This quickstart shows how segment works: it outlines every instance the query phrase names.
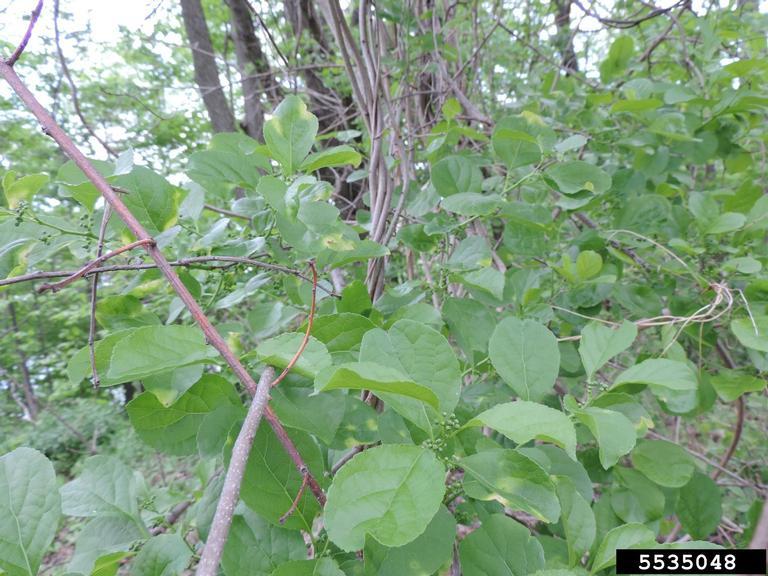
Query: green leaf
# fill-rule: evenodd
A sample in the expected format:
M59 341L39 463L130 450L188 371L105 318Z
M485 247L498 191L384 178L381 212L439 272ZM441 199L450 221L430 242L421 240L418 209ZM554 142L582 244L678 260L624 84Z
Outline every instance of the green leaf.
M94 350L95 362L101 385L106 387L123 383L125 381L111 379L108 374L113 349L125 338L136 330L128 329L109 334L104 339L94 342ZM71 385L76 386L92 374L91 367L89 346L84 346L70 358L67 367L67 372Z
M370 444L379 440L379 415L372 407L358 398L350 395L344 395L344 416L333 439L328 445L335 450L345 450L363 444Z
M448 120L452 120L462 112L462 107L456 98L451 97L446 99L441 109L443 116Z
M116 553L124 553L130 550L134 543L148 536L133 520L125 516L118 517L110 516L100 516L90 520L81 531L77 539L74 556L68 566L68 572L83 574L91 574L94 567L112 564Z
M546 471L535 461L517 450L501 449L492 449L479 452L460 460L460 466L465 470L464 486L468 496L481 500L497 500L508 507L527 512L546 522L556 522L560 515L560 507L555 491L555 487Z
M226 576L271 576L278 566L292 560L301 560L307 557L304 542L300 532L288 530L270 524L256 514L245 508L242 513L234 516L228 538L222 556L221 564Z
M43 173L24 176L15 180L15 173L11 171L5 174L2 180L2 184L7 206L12 209L16 208L21 201L29 201L49 180L49 176Z
M318 127L318 120L309 110L301 98L295 95L288 95L274 111L272 118L264 124L263 133L266 144L272 156L281 166L285 174L289 175L294 173L307 156L313 146Z
M457 276L456 279L463 284L468 287L472 293L479 292L490 296L496 300L501 301L503 297L505 282L505 277L503 273L495 268L487 267L475 271L467 272Z
M146 390L152 393L166 407L171 405L179 396L183 394L197 382L199 381L203 373L204 368L202 364L194 364L158 374L142 378L142 384Z
M61 505L54 468L49 460L41 453L30 448L21 447L0 457L0 534L0 570L11 576L36 576L43 557L56 534L61 513Z
M747 219L744 214L732 212L725 212L727 213L720 214L707 226L705 232L708 234L722 234L732 232L741 229L745 224Z
M132 564L131 574L135 576L175 576L182 573L188 565L192 555L192 551L179 534L161 534L152 538L144 544Z
M116 295L99 300L96 309L96 318L99 324L111 331L145 326L162 324L157 315L145 309L140 299L130 295Z
M151 235L155 236L174 225L177 215L177 202L175 190L164 178L144 166L136 166L130 173L118 176L114 180L114 184L128 191L121 199L129 210Z
M662 486L677 488L684 486L690 481L695 469L695 462L692 456L681 447L674 443L662 440L642 440L632 452L632 462L634 467L654 482Z
M549 461L549 466L548 471L550 475L558 477L566 477L573 482L576 488L582 496L586 502L592 502L594 495L592 481L583 465L577 460L575 460L568 456L564 450L552 445L541 445L536 447L536 450L544 454Z
M632 37L625 35L617 38L610 47L608 55L599 66L601 79L605 83L609 82L623 73L635 52L634 43Z
M82 473L76 478L60 488L63 513L70 516L91 517L108 517L127 518L143 529L138 510L139 485L137 477L133 471L115 457L98 455L86 458Z
M584 190L597 194L602 194L610 189L612 182L611 176L597 166L581 160L574 160L553 165L545 171L546 176L554 182L561 193L569 195L575 194Z
M526 527L502 514L493 514L484 519L481 526L461 541L459 548L462 576L527 576L544 568L544 553L540 543L532 536Z
M642 524L636 523L630 523L610 530L603 539L592 560L591 574L612 566L616 563L615 553L618 548L622 549L636 547L643 545L650 547L655 546L655 537L653 532L648 528Z
M311 530L313 520L319 510L319 506L310 489L305 490L293 514L281 525L279 520L291 507L303 483L303 478L275 435L270 426L262 425L258 429L246 467L241 490L241 498L248 507L274 525L294 530ZM323 461L318 446L307 434L297 430L289 430L289 435L308 468L316 478L323 478ZM225 460L228 465L232 447L230 441L225 449ZM239 429L235 428L231 433L235 435Z
M589 551L596 537L596 521L589 502L585 500L576 488L574 482L566 477L559 477L557 484L557 492L562 512L561 517L566 539L568 544L569 560L569 566L575 566L584 554Z
M521 320L510 316L499 323L489 341L489 356L494 367L503 380L524 400L538 401L551 392L559 371L560 353L555 336L544 326L531 320Z
M619 100L612 105L610 111L613 113L628 112L626 113L643 112L653 110L663 105L662 101L656 98L644 98L642 99L631 99Z
M443 302L442 314L450 329L451 334L468 358L472 358L472 353L476 351L484 354L487 352L489 339L495 328L495 322L489 308L476 300L465 298L448 298Z
M480 193L483 176L479 167L474 161L462 156L447 156L433 165L431 171L431 181L438 194L443 197L447 197L461 193Z
M561 154L571 150L575 150L580 148L585 145L588 141L587 137L581 134L574 134L556 145L554 147L557 152Z
M233 385L218 375L209 374L204 376L170 406L163 405L152 392L143 392L125 406L131 423L143 441L155 448L170 454L179 455L192 454L196 452L198 431L206 415L223 406L231 406L235 408L242 408L242 403Z
M367 574L374 576L430 576L451 559L456 535L456 522L451 513L442 505L423 533L414 540L403 546L392 548L385 547L372 538L367 538L364 551L364 555Z
M338 314L321 315L315 318L312 329L312 335L325 345L328 351L336 361L353 361L358 359L358 354L364 334L376 327L374 323L366 317L356 313L342 312ZM362 306L367 306L369 310L371 306L369 298ZM367 290L365 294L367 298Z
M667 405L671 411L678 413L685 413L695 408L697 401L698 380L694 371L684 362L666 359L648 359L627 369L618 376L610 389L620 391L626 389L631 390L633 384L648 385L652 393Z
M490 409L483 412L468 422L464 427L486 425L503 434L518 444L524 444L534 439L551 442L563 448L571 458L576 459L576 434L573 424L568 416L562 412L544 405L522 400L514 402L499 404Z
M465 193L458 193L445 198L440 204L445 210L465 216L483 216L492 214L504 204L503 199L497 194L484 194L469 192Z
M303 430L318 437L326 444L330 444L334 438L345 413L345 394L341 391L333 391L322 394L314 394L312 388L289 386L284 383L272 390L271 395L272 399L271 404L283 424L289 427Z
M256 351L259 360L280 369L285 369L299 349L305 335L301 333L285 333L273 338L264 341L259 344ZM310 336L306 347L291 371L309 378L314 378L319 371L331 366L332 360L325 345L314 337Z
M342 145L325 149L320 152L310 154L301 165L300 169L305 172L312 172L324 168L345 166L350 165L358 167L362 159L362 155L349 145Z
M588 380L592 380L595 373L612 358L630 347L637 336L637 328L634 323L626 321L617 329L612 329L599 322L591 322L582 329L579 351L587 376Z
M126 560L134 555L134 553L130 551L119 551L101 556L97 559L93 566L93 570L90 574L93 576L116 576L120 567L124 564Z
M618 517L625 522L636 522L643 523L655 521L661 518L665 509L665 496L659 487L638 471L630 468L616 467L613 472L618 484L613 486L609 494L611 507Z
M436 330L423 323L412 320L402 319L394 323L387 332L378 329L366 332L363 338L360 355L361 360L379 363L385 367L390 367L407 375L420 386L425 387L432 391L438 400L438 406L433 406L441 411L452 412L458 403L461 386L461 373L456 355L446 338Z
M494 130L491 140L494 152L501 161L511 170L519 167L537 163L542 158L542 150L536 138L525 132L511 129L502 125Z
M580 252L576 261L576 273L580 280L583 281L593 278L599 274L603 266L603 261L601 256L596 252L587 249L586 251Z
M405 545L422 534L438 510L445 491L444 477L445 469L432 452L416 446L404 445L382 445L358 454L337 473L329 490L324 513L325 526L331 541L344 550L350 551L362 549L367 534L385 546L393 547Z
M675 512L685 532L695 539L705 539L716 530L720 522L722 515L721 490L712 479L697 470L686 485L680 491L676 505Z
M447 262L446 267L453 270L471 270L483 267L487 267L491 265L491 251L487 239L481 236L475 235L471 235L459 242Z
M258 167L269 169L269 160L260 155L247 156L241 152L235 152L220 150L205 150L192 153L189 157L189 164L186 172L190 179L199 184L207 191L221 197L225 197L236 186L254 189L260 180Z
M398 370L370 362L356 362L328 368L320 372L315 379L315 390L320 391L339 389L354 389L395 394L411 397L426 403L436 409L438 408L438 397L428 388L416 383L405 376Z
M731 322L731 330L742 345L749 348L763 352L768 352L768 316L755 316L753 325L751 318L742 318L736 319Z
M768 382L764 379L741 373L735 370L722 369L720 373L710 379L712 385L720 398L726 402L731 402L739 398L744 394L751 392L759 392L766 388Z
M217 352L205 343L204 335L197 327L174 325L168 326L148 326L134 330L114 345L108 369L104 371L110 380L124 382L142 378L146 376L192 364L208 362L217 356Z
M620 412L594 407L570 409L577 419L588 428L597 441L599 449L599 457L601 465L606 470L616 464L621 457L629 452L634 448L636 441L636 435L634 426L630 420Z
M272 576L346 576L344 572L339 568L335 560L328 558L321 558L312 560L297 560L288 562L278 567L272 574Z

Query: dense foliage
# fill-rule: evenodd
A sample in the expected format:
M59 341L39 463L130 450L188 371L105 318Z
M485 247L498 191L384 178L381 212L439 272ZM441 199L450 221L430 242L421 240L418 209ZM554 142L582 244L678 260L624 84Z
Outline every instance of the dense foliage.
M62 32L83 23L75 5L45 7L36 33L54 42L31 46L13 67L76 141L153 243L143 242L114 201L109 209L99 185L37 128L23 101L4 86L0 114L0 287L4 310L0 333L0 574L169 575L191 573L219 533L217 505L230 477L243 472L218 570L225 575L612 575L617 547L764 547L768 360L768 197L766 193L766 17L753 2L662 5L616 1L609 12L590 3L385 1L252 3L184 0L155 8L142 30L123 30L112 44L95 48L87 36ZM283 371L250 447L245 430L257 408L252 383L235 369L238 360L254 376ZM195 42L194 7L198 6L212 54ZM1 44L10 55L20 26L8 20ZM181 282L173 284L152 251L164 253ZM184 289L201 305L202 317L185 302ZM217 87L204 84L211 65Z

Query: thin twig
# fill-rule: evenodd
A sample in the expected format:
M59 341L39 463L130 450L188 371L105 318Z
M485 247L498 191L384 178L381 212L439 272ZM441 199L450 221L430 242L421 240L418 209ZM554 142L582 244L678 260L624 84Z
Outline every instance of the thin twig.
M279 518L279 523L282 525L293 513L296 509L301 499L308 484L308 479L307 470L302 470L302 482L296 496L288 510Z
M80 106L80 101L77 87L72 76L61 46L59 28L58 24L59 20L59 0L54 0L54 39L57 53L60 63L62 72L70 87L72 103L76 114L86 130L105 150L111 156L118 156L117 152L103 139L101 138L84 115Z
M311 304L308 318L306 331L299 348L293 357L280 374L272 383L271 387L277 386L287 375L298 360L308 344L316 310L317 274L317 268L312 260L309 264L311 269L313 277L312 284L312 293Z
M251 217L234 211L214 206L215 205L207 204L202 205L204 209L214 212L229 216L235 218L251 221L252 219Z
M151 238L142 238L123 246L108 253L99 256L65 279L53 284L42 284L37 291L41 293L50 290L56 292L82 277L102 263L118 255L138 247L145 246L154 246L155 240Z
M353 447L350 451L345 454L332 466L331 471L331 475L335 475L344 465L365 449L365 445L358 445Z
M41 13L43 5L43 0L39 0L36 6L33 10L30 16L30 20L26 31L20 43L9 58L3 63L12 68L24 51L32 35L33 30Z
M711 475L712 479L716 480L729 462L735 452L742 435L745 418L745 403L742 395L737 400L737 410L736 423L734 427L733 436L732 440L726 452L720 460L720 468L716 468ZM720 340L716 340L716 349L727 368L732 369L736 369L736 365L731 356L728 350Z
M196 576L216 576L233 517L235 508L239 500L241 487L249 455L262 417L268 404L270 383L274 375L274 368L267 366L262 374L244 422L233 447L230 461L209 534L196 572Z
M188 508L192 505L192 501L186 500L176 505L168 514L164 519L162 524L150 528L150 534L153 536L161 534L167 531L168 528L177 522Z
M96 365L95 348L96 322L96 315L97 297L99 274L94 272L91 279L91 294L88 341L89 352L92 374L92 384L95 389L99 389L100 380ZM107 226L111 213L111 209L109 205L105 204L100 225L97 249L97 257L102 257Z
M167 263L172 267L192 267L206 264L212 262L223 262L229 264L222 266L212 266L208 268L213 270L220 269L227 269L237 264L242 264L292 275L311 283L312 279L298 271L290 268L245 257L223 256L202 256L185 258ZM13 284L44 279L67 277L73 275L76 271L40 271L0 280L0 287ZM95 268L88 271L83 277L90 277L91 275L119 271L128 271L154 269L158 267L156 263L127 264L113 265ZM317 288L331 296L337 298L342 297L339 293L329 289L319 283Z

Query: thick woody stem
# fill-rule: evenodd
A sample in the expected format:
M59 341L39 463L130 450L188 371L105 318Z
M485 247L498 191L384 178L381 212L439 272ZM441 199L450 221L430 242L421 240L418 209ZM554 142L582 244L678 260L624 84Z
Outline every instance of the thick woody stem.
M216 576L233 517L240 495L240 491L248 459L261 419L268 404L270 384L274 376L274 368L266 367L260 378L256 391L244 422L233 447L231 458L206 544L196 572L196 576Z
M10 65L0 61L0 74L38 120L44 132L53 138L61 148L95 186L137 239L145 242L145 248L163 275L184 304L211 344L221 355L243 385L252 396L256 393L257 384L205 314L200 306L181 280L146 230L129 210L107 181L96 169L29 90ZM267 419L299 471L306 465L274 413L267 407L266 414ZM325 498L319 486L313 477L308 482L320 504L324 504Z

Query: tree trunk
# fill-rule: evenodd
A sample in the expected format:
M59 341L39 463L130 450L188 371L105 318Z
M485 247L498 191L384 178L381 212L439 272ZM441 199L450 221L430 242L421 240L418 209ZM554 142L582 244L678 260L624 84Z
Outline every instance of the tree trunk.
M557 29L557 34L555 38L556 46L561 55L561 62L564 67L571 71L578 71L578 61L574 49L572 32L570 26L570 11L573 0L555 0L554 4L555 8L555 22Z
M255 33L253 20L247 0L226 0L231 15L232 33L238 67L241 77L245 115L243 126L247 134L254 138L261 138L264 120L264 112L260 95L264 93L273 104L277 104L282 98L282 91L273 74L259 40Z
M312 0L285 0L284 7L286 18L290 23L296 39L297 55L304 30L308 31L314 43L307 49L301 48L302 61L300 73L303 79L313 113L317 116L321 133L333 130L343 129L346 125L344 114L345 109L351 102L344 103L337 93L326 86L320 77L310 66L321 63L324 56L328 56L334 54L325 37L321 22L316 13Z
M195 81L200 91L212 125L213 132L230 132L235 131L235 122L234 117L220 82L219 73L201 0L181 0L182 14L187 37L192 53Z
M8 308L13 330L14 343L19 359L19 365L22 376L22 386L24 397L24 402L26 406L30 420L35 421L39 412L37 400L34 391L28 365L28 360L19 340L19 331L14 303L9 301Z

